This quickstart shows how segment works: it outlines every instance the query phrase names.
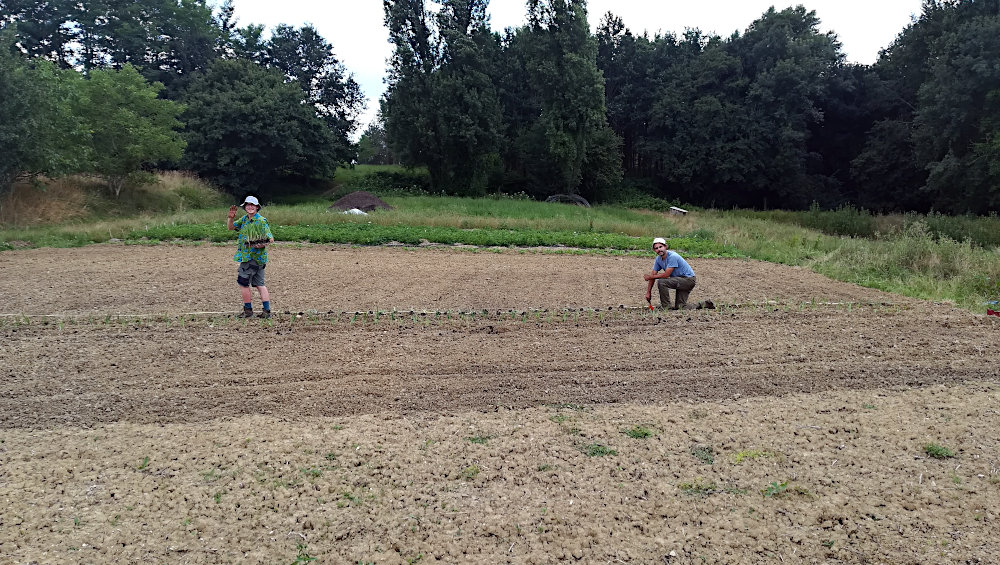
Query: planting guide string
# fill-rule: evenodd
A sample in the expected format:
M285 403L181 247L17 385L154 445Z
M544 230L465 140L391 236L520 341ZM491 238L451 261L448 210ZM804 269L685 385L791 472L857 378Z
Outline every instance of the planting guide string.
M409 317L429 320L478 318L485 319L501 319L506 316L537 317L558 315L565 316L573 314L594 315L646 311L650 306L632 306L620 305L594 308L564 308L560 309L534 308L519 310L512 309L452 310L373 310L339 311L330 310L323 312L313 309L295 312L286 310L281 313L286 316L326 319L346 317L378 320L383 319L402 320ZM0 313L0 320L9 319L17 322L38 319L101 321L155 320L167 321L173 319L208 319L216 317L235 318L238 314L231 311L200 311L171 314L164 313L146 314L49 314ZM776 300L762 303L722 304L717 305L715 312L725 312L731 310L782 309L787 311L793 308L799 310L821 307L851 308L880 307L909 308L908 306L890 302L803 302L793 306L786 304L782 307ZM654 313L671 311L659 307ZM694 310L683 310L679 312L690 312Z

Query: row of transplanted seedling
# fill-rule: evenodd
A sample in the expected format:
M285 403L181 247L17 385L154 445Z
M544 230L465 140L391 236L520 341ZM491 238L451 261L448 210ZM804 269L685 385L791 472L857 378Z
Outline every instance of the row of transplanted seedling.
M409 323L426 325L451 322L518 322L525 323L600 322L624 319L668 319L687 315L714 316L747 312L757 313L806 311L823 309L850 312L864 310L885 313L898 312L908 307L900 304L871 302L824 302L814 300L795 304L779 303L773 301L732 304L717 303L716 309L675 311L623 305L603 307L551 309L547 308L525 309L440 310L427 311L394 309L358 311L315 310L277 312L275 318L258 322L265 326L272 326L276 323L323 323L342 324ZM0 315L0 328L36 325L64 327L68 325L143 325L152 323L184 326L197 323L221 324L233 321L234 315L221 312L192 312L194 313L138 315L116 314L77 316L44 315L40 316L12 315ZM237 320L244 324L254 324L257 320Z

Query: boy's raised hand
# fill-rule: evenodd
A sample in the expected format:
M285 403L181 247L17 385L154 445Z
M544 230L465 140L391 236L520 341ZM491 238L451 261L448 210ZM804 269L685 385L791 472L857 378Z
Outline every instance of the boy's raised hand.
M238 212L237 213L238 208L236 205L232 205L229 209L228 214L228 218L233 221L236 217Z

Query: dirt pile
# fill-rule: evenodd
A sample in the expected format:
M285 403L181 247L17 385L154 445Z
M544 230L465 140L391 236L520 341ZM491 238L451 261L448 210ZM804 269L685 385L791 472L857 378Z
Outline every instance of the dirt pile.
M339 199L330 206L327 210L334 211L345 211L353 209L358 209L365 212L370 212L379 209L391 210L393 208L373 194L366 191L356 191L346 195Z

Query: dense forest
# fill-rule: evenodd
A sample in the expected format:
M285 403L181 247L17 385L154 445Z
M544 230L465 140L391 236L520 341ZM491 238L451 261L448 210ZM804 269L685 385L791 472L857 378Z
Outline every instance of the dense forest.
M1000 204L1000 3L996 0L926 0L918 17L869 66L847 63L835 33L822 33L817 15L804 6L768 11L729 38L688 31L683 36L634 34L612 12L604 15L595 35L590 30L585 0L526 0L526 25L500 33L490 30L486 0L383 0L385 24L393 47L379 116L353 144L364 100L358 84L335 55L334 46L312 27L236 25L230 1L216 7L203 0L0 1L0 194L20 178L87 172L101 176L116 194L154 168L186 168L232 192L272 191L329 180L335 168L355 162L394 163L427 169L432 191L460 195L523 191L538 198L557 193L578 194L593 201L612 201L635 192L701 206L798 209L849 205L875 210L986 214Z

